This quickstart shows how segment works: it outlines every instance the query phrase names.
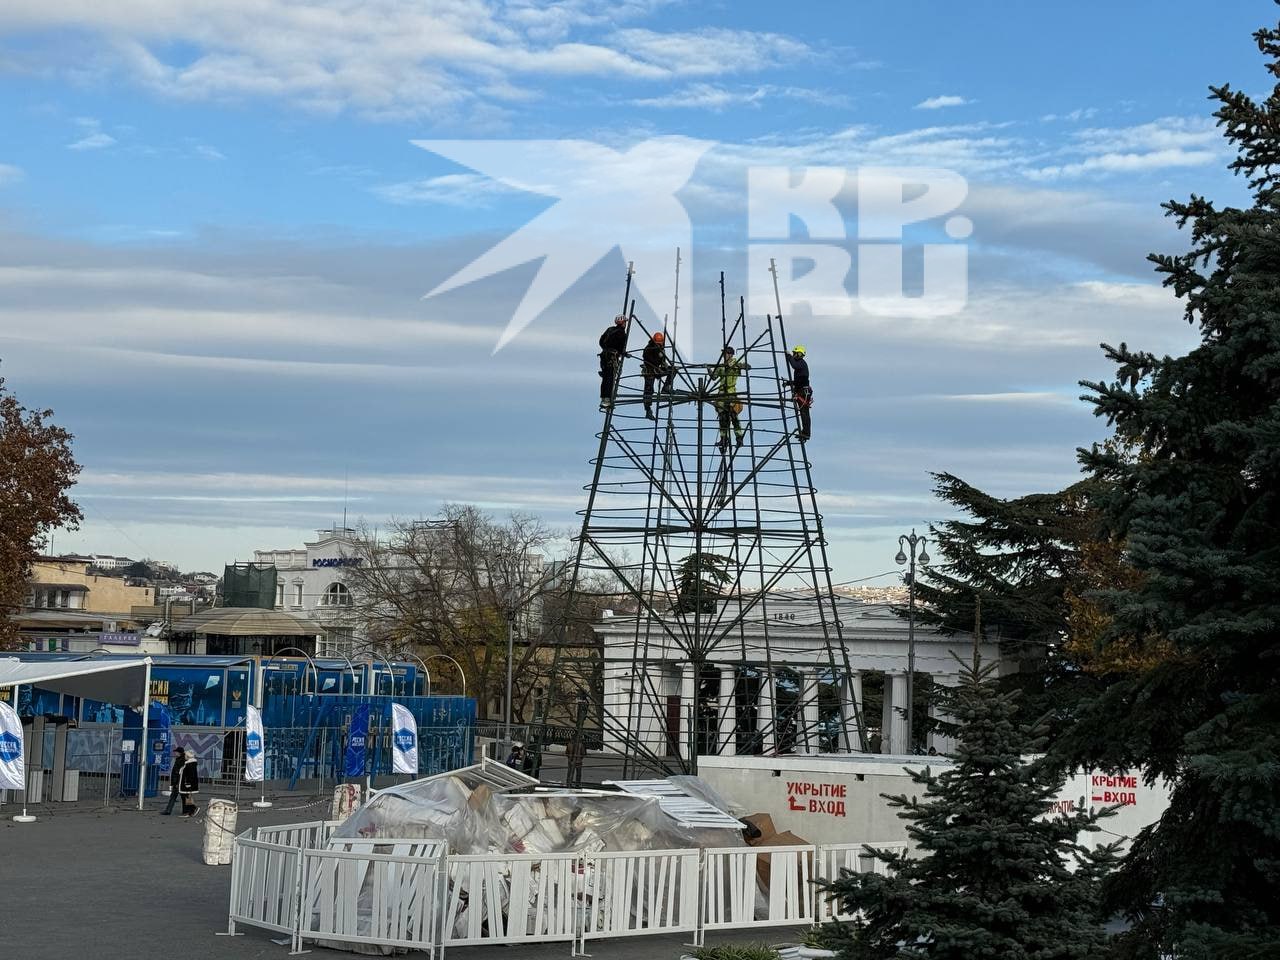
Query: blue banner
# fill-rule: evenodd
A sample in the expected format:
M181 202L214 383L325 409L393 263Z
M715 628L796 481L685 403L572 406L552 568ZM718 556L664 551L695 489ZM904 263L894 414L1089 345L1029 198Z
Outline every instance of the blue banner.
M367 704L359 706L352 716L350 724L344 763L344 776L350 778L362 778L366 775L368 735L370 708Z

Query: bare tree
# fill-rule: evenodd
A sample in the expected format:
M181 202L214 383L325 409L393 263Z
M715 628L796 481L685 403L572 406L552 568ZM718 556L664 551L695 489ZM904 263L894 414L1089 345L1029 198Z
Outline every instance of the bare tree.
M438 521L395 521L381 535L364 527L357 533L355 552L360 564L345 568L344 577L352 594L351 621L378 651L390 655L411 653L424 657L437 652L456 659L465 673L468 694L475 696L482 717L505 696L508 622L515 628L513 714L517 723L531 718L529 707L536 683L546 672L533 666L544 651L541 608L544 581L540 554L554 535L536 516L514 513L501 523L469 505L447 505ZM445 671L439 685L451 689L451 674Z

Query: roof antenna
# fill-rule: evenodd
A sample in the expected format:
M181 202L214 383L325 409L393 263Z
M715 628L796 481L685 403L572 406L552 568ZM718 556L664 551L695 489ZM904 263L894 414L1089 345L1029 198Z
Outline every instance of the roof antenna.
M347 529L347 513L349 482L349 465L344 466L344 496L343 519L342 526L344 535Z

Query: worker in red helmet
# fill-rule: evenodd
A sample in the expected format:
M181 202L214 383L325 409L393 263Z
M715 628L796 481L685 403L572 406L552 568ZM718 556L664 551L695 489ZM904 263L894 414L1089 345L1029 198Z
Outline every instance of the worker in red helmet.
M602 410L610 408L626 350L627 338L627 318L621 314L616 316L612 325L606 329L599 338L600 352L600 373L601 381L600 394Z
M655 381L659 378L664 378L663 391L669 393L674 377L674 367L669 363L665 351L665 336L662 331L654 333L645 347L642 356L642 371L644 379L643 396L645 415L649 420L657 420L652 408L652 402Z

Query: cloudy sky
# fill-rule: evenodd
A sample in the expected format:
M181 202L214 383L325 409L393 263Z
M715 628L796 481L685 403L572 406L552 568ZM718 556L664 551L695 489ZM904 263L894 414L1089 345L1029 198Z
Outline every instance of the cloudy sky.
M376 0L358 5L341 0L9 0L0 9L0 373L28 406L50 406L76 436L84 528L57 534L55 549L147 555L211 570L263 547L289 547L348 512L352 520L433 515L445 500L536 511L566 528L582 501L597 427L595 341L620 300L623 254L598 247L601 222L624 244L661 246L669 239L645 216L660 169L640 147L656 138L693 158L678 197L694 239L686 260L694 351L714 351L720 270L741 293L749 287L748 168L943 166L968 179L969 296L962 312L943 317L797 312L788 332L809 346L817 398L812 456L841 580L888 571L897 533L941 517L927 473L948 470L1001 495L1056 488L1075 476L1074 448L1102 435L1075 382L1108 373L1096 344L1104 340L1175 352L1191 341L1177 305L1154 281L1145 254L1182 247L1158 203L1193 192L1242 200L1205 100L1209 83L1270 90L1249 33L1276 14L1269 2L1082 3L1048 10L1034 4L665 2L661 0ZM612 156L612 198L598 199L584 275L563 292L523 256L487 277L423 299L486 251L557 205L555 191L587 176L554 151L528 170L528 145L457 145L471 141L579 141L574 156ZM493 348L522 306L550 305L500 351ZM941 231L925 223L905 236L909 266ZM670 310L650 269L646 316Z

